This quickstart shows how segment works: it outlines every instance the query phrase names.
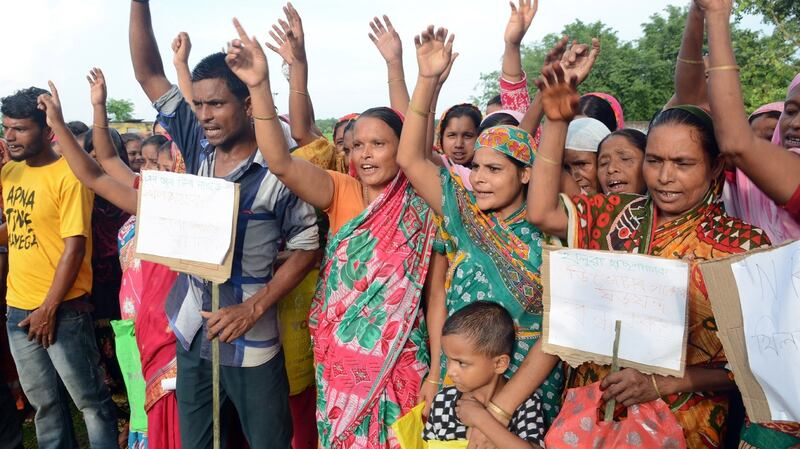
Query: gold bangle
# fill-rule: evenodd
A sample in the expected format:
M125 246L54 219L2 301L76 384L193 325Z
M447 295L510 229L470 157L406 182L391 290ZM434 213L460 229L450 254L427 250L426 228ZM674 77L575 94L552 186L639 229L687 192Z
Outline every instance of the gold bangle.
M494 412L501 417L511 422L512 416L501 408L491 401L490 400L487 404L487 409Z
M290 92L293 92L304 96L309 97L309 94L306 92L301 91L293 89L290 89Z
M103 124L95 123L92 125L97 128L104 129L109 129L109 127L107 124Z
M535 157L535 161L541 160L542 161L560 167L562 164L541 154L537 154Z
M273 113L272 115L261 117L254 115L252 117L254 120L258 120L267 121L275 119L277 116L277 114Z
M441 382L439 381L435 381L429 378L427 378L426 377L425 382L433 384L439 386L441 385Z
M693 60L680 57L677 57L677 61L680 62L692 65L704 65L705 61L701 59L699 60Z
M403 78L398 78L394 79L390 79L388 82L388 84L390 84L394 82L403 81L404 83L405 79Z
M652 383L657 394L660 399L662 396L662 395L658 387L655 377L655 375L651 374L650 378L651 376Z
M722 66L711 67L706 70L707 74L715 71L734 71L739 72L741 68L737 65L720 65Z
M424 118L427 118L429 114L421 111L415 108L411 102L409 102L409 110L414 113Z

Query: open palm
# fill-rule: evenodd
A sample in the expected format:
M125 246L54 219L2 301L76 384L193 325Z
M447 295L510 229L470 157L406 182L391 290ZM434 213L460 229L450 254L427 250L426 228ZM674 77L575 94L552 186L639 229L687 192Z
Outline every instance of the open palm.
M259 85L267 79L268 75L268 66L265 54L262 48L255 37L249 37L237 19L232 20L240 37L229 43L227 50L226 62L235 75L239 78L249 87L254 87Z
M448 31L444 28L440 28L434 32L434 28L432 24L424 31L420 35L415 37L415 43L420 76L434 78L438 78L447 69L451 62L452 56L452 50L454 35L448 35Z
M519 6L514 5L513 1L509 2L511 7L511 14L504 35L505 42L513 44L519 45L530 26L534 17L538 9L538 0L519 0Z
M106 105L107 89L103 72L98 68L93 68L87 76L87 79L90 85L90 96L92 105Z
M373 33L369 33L369 37L375 45L386 62L402 59L402 43L399 35L393 26L388 16L384 15L383 19L385 26L377 16L369 23Z
M600 43L597 38L593 38L590 46L586 44L580 44L574 41L570 47L563 55L561 60L561 64L566 74L566 78L569 79L574 75L577 79L577 84L580 84L587 79L600 53Z
M574 118L577 112L580 97L577 92L577 78L573 75L570 79L565 79L565 73L560 64L555 63L550 66L546 67L542 70L542 77L535 82L542 95L542 102L544 111L547 118L552 121L568 121Z

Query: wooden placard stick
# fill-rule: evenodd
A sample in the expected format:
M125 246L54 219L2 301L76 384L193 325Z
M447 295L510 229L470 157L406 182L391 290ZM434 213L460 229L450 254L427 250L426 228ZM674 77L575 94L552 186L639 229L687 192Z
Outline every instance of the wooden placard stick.
M621 324L621 320L616 320L615 325L615 337L613 347L611 373L615 373L619 371L619 362L618 358ZM606 404L604 416L604 421L609 422L613 421L614 410L616 406L616 399L611 399Z

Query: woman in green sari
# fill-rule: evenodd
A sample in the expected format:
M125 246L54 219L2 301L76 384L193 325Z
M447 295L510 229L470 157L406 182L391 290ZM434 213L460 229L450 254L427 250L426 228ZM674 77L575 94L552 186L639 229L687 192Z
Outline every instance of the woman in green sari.
M539 389L546 415L551 419L557 414L563 375L556 365L557 358L542 353L537 343L542 331L542 290L539 272L541 261L541 235L538 229L526 221L525 194L534 157L533 138L526 131L510 126L500 126L488 129L479 136L470 177L473 191L467 190L461 177L427 159L424 152L428 108L417 105L429 105L439 75L446 69L452 50L452 38L446 42L447 32L430 27L416 39L419 76L406 118L397 156L397 162L419 194L442 219L442 228L449 236L450 267L447 274L445 306L449 315L472 302L481 300L494 301L504 306L514 318L518 340L508 375L513 374L527 358L533 360L539 372L536 376L507 384L513 389L521 387L528 395ZM488 407L496 413L495 407L510 414L514 409L494 400ZM429 378L426 382L440 382Z

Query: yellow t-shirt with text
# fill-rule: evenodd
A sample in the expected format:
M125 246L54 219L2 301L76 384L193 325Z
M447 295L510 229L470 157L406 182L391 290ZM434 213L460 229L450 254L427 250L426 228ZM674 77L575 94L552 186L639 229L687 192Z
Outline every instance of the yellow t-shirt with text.
M94 196L74 175L65 160L62 158L51 164L40 167L30 167L24 162L8 162L0 173L4 206L3 212L8 231L9 266L7 301L8 306L30 311L41 306L53 282L56 269L65 247L64 238L82 236L87 238L86 251L75 282L63 300L75 299L91 292L92 277L91 264L92 249L91 218Z

